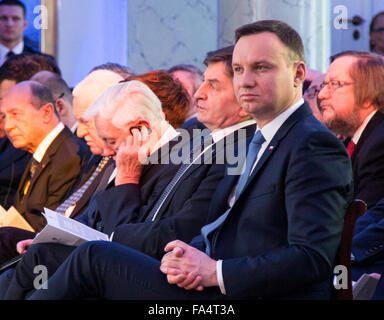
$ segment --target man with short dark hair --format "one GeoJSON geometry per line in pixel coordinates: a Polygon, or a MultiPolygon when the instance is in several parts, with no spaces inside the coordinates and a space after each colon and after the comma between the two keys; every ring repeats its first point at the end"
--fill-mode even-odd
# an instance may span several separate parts
{"type": "Polygon", "coordinates": [[[37,53],[36,50],[24,44],[23,37],[23,33],[27,26],[26,13],[25,5],[21,1],[15,0],[2,0],[0,3],[0,66],[7,58],[16,54],[27,53],[37,53]]]}
{"type": "Polygon", "coordinates": [[[73,113],[73,104],[72,106],[73,98],[72,93],[66,82],[62,79],[60,75],[51,71],[46,70],[42,70],[37,73],[30,78],[30,80],[39,82],[45,86],[50,90],[55,101],[55,106],[57,111],[60,116],[60,120],[74,133],[75,133],[77,126],[77,121],[73,113]]]}
{"type": "Polygon", "coordinates": [[[371,53],[355,51],[346,51],[335,56],[329,68],[318,97],[321,102],[320,108],[324,124],[336,134],[348,137],[347,149],[351,157],[354,181],[354,197],[364,200],[371,209],[380,199],[384,198],[384,115],[384,93],[382,89],[384,85],[384,61],[381,56],[371,53]]]}
{"type": "MultiPolygon", "coordinates": [[[[302,84],[305,78],[304,50],[300,37],[292,28],[280,21],[267,20],[240,27],[236,33],[236,43],[233,55],[234,89],[237,99],[243,108],[256,120],[257,129],[249,145],[244,170],[240,177],[227,175],[219,185],[212,199],[208,214],[214,221],[201,228],[201,234],[192,240],[190,245],[178,240],[168,243],[165,247],[166,255],[159,261],[129,248],[110,242],[88,242],[76,249],[58,270],[48,280],[48,289],[35,291],[29,299],[74,299],[102,297],[108,299],[236,299],[275,298],[330,299],[332,272],[343,226],[343,219],[352,191],[352,177],[349,159],[344,147],[339,140],[313,117],[309,108],[302,99],[302,84]]],[[[206,79],[213,90],[221,91],[214,81],[206,79]]]]}
{"type": "MultiPolygon", "coordinates": [[[[3,98],[0,109],[5,118],[5,123],[4,127],[8,137],[15,148],[25,150],[33,155],[25,171],[18,188],[16,196],[15,207],[37,233],[44,227],[46,222],[41,213],[45,207],[55,209],[64,199],[66,193],[76,181],[79,175],[81,159],[78,153],[79,149],[76,139],[70,131],[59,120],[55,112],[53,99],[49,90],[38,82],[30,81],[24,81],[11,88],[3,98]]],[[[0,229],[0,264],[15,256],[15,247],[17,242],[31,236],[24,236],[29,232],[16,228],[5,227],[0,229]]]]}

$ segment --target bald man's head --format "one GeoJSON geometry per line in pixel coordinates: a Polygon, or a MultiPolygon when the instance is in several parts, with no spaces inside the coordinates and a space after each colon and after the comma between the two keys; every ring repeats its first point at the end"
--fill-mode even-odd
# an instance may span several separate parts
{"type": "Polygon", "coordinates": [[[0,108],[5,117],[5,121],[4,128],[15,148],[19,148],[34,153],[41,142],[53,129],[60,122],[55,112],[54,103],[51,93],[46,87],[39,83],[34,81],[23,81],[11,88],[4,96],[0,108]]]}

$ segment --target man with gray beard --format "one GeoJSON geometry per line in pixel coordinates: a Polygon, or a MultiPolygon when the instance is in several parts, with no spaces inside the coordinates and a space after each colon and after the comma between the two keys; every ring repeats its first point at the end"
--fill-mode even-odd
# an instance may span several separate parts
{"type": "Polygon", "coordinates": [[[321,101],[321,110],[324,124],[333,132],[348,138],[346,142],[347,149],[352,161],[354,182],[354,197],[364,200],[370,208],[374,206],[384,195],[384,116],[382,112],[384,107],[384,64],[382,57],[370,53],[354,51],[347,51],[334,56],[318,97],[321,101]]]}

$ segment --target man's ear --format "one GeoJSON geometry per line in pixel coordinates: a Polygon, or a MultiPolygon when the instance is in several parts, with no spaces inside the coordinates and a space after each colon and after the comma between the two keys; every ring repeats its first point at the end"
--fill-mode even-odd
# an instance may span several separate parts
{"type": "Polygon", "coordinates": [[[39,110],[41,114],[42,119],[44,123],[49,123],[52,119],[53,116],[57,114],[55,114],[54,106],[52,103],[48,103],[44,105],[43,105],[39,110]]]}
{"type": "Polygon", "coordinates": [[[61,99],[57,99],[55,103],[56,105],[56,109],[60,116],[61,117],[65,116],[67,113],[68,112],[67,107],[63,100],[61,99]]]}
{"type": "Polygon", "coordinates": [[[294,86],[297,87],[303,83],[305,83],[304,82],[306,75],[307,72],[305,63],[301,61],[298,61],[294,63],[294,86]]]}

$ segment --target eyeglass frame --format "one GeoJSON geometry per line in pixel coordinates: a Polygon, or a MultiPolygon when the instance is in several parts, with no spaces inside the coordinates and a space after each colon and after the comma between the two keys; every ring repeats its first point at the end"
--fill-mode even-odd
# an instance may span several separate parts
{"type": "Polygon", "coordinates": [[[354,84],[354,82],[343,81],[335,80],[330,80],[328,81],[323,81],[320,85],[319,87],[322,89],[326,87],[328,87],[328,90],[333,93],[336,90],[348,85],[354,84]]]}
{"type": "Polygon", "coordinates": [[[309,99],[313,99],[318,96],[318,95],[321,90],[320,86],[319,87],[315,87],[307,88],[309,89],[305,90],[304,95],[306,95],[309,99]]]}

